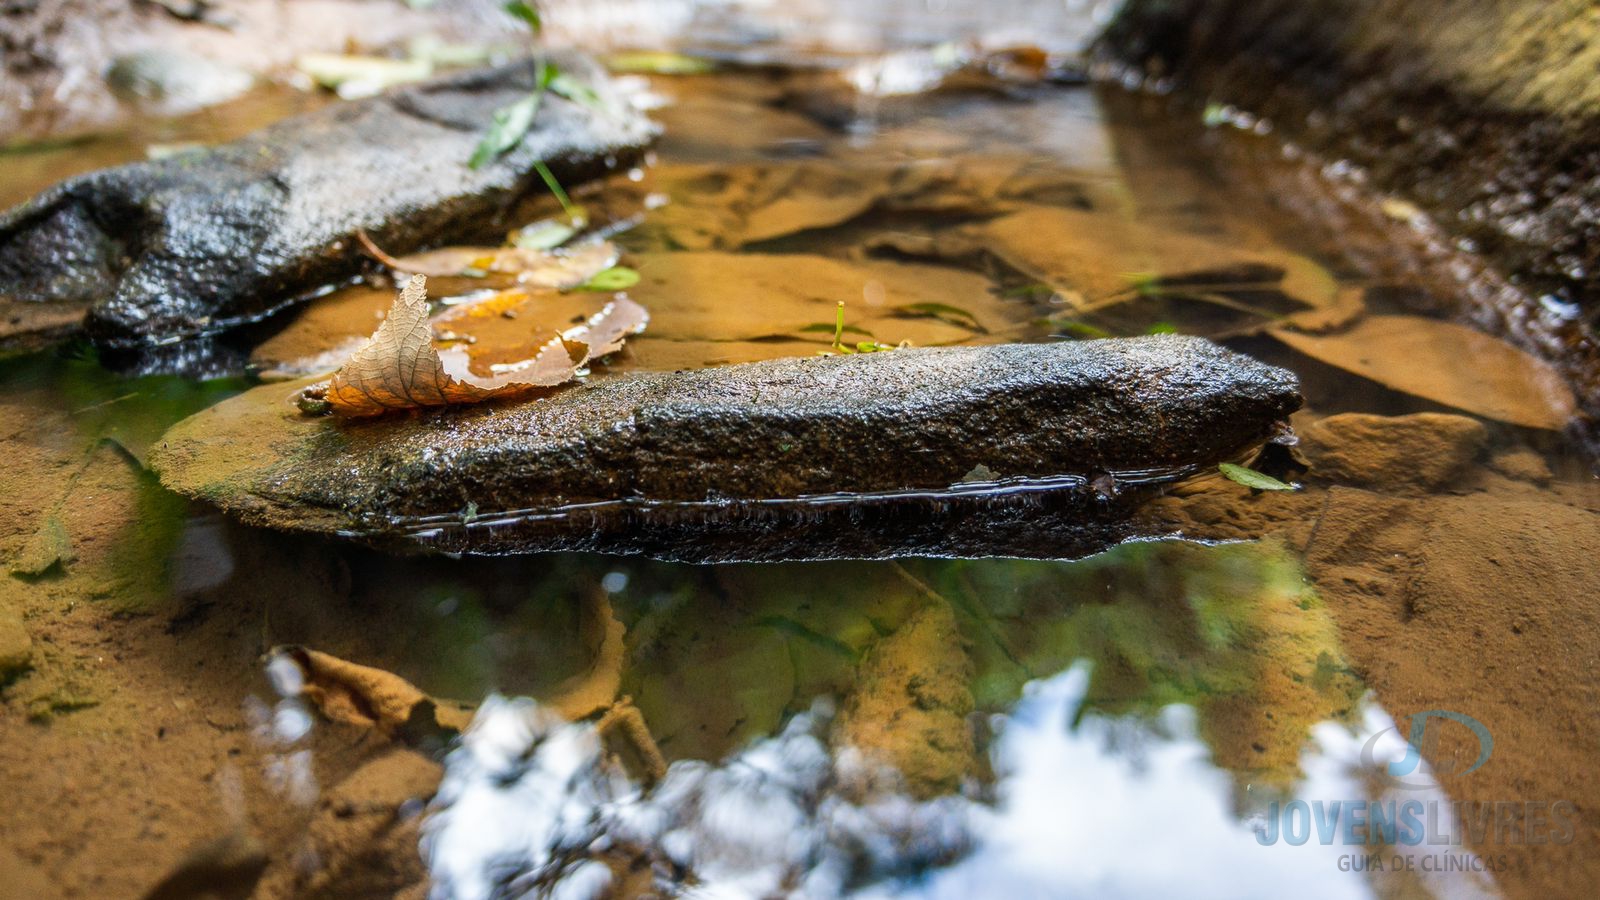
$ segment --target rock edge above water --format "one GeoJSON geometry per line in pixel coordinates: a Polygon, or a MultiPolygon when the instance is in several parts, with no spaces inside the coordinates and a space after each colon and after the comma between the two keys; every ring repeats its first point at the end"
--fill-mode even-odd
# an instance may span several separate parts
{"type": "Polygon", "coordinates": [[[906,554],[1077,557],[1128,538],[1127,514],[1155,485],[1231,459],[1271,437],[1301,402],[1295,376],[1198,338],[1162,336],[1072,343],[908,350],[868,355],[778,360],[694,371],[595,376],[589,382],[528,403],[454,408],[357,423],[301,418],[291,400],[299,384],[265,385],[181,422],[155,447],[150,462],[169,489],[210,501],[246,522],[289,530],[341,534],[373,542],[486,554],[567,550],[630,552],[687,560],[877,557],[906,554]],[[994,475],[963,482],[980,464],[994,475]]]}
{"type": "MultiPolygon", "coordinates": [[[[1425,272],[1441,281],[1415,308],[1454,313],[1454,317],[1540,354],[1564,370],[1589,420],[1582,430],[1592,452],[1600,452],[1600,220],[1600,97],[1594,77],[1595,5],[1564,0],[1129,0],[1100,40],[1099,55],[1133,67],[1146,79],[1193,101],[1235,108],[1270,124],[1281,139],[1360,178],[1330,183],[1353,185],[1406,202],[1391,207],[1392,248],[1362,262],[1402,272],[1407,283],[1425,272]],[[1497,274],[1480,272],[1483,257],[1497,274]],[[1405,210],[1427,212],[1427,223],[1405,210]]],[[[1291,196],[1277,202],[1291,210],[1304,202],[1291,196]]]]}
{"type": "Polygon", "coordinates": [[[659,130],[613,93],[601,68],[577,54],[553,54],[562,71],[595,87],[599,100],[592,106],[549,95],[541,106],[536,127],[519,146],[476,171],[466,164],[499,109],[529,94],[537,78],[533,61],[455,75],[288,119],[236,142],[159,161],[129,164],[73,178],[0,215],[0,349],[34,347],[71,333],[83,322],[97,342],[112,347],[137,346],[216,331],[259,318],[324,286],[352,277],[365,263],[354,235],[364,229],[391,253],[406,253],[428,244],[499,237],[520,200],[545,189],[533,165],[542,160],[568,188],[635,162],[659,130]]]}

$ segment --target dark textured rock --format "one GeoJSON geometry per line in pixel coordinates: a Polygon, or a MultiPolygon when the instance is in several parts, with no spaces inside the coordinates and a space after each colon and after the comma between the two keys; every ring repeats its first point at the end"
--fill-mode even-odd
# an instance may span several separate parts
{"type": "Polygon", "coordinates": [[[35,344],[73,330],[86,311],[89,334],[106,346],[134,346],[218,331],[256,318],[358,271],[364,262],[353,235],[363,228],[391,252],[406,253],[426,244],[497,237],[519,201],[544,187],[532,165],[541,159],[569,187],[636,160],[657,129],[610,94],[602,72],[579,57],[563,56],[558,65],[602,91],[604,110],[550,95],[542,107],[536,128],[521,146],[477,171],[466,164],[498,109],[527,94],[535,79],[532,62],[458,75],[293,117],[241,141],[156,162],[136,163],[77,177],[0,216],[0,347],[35,344]]]}
{"type": "MultiPolygon", "coordinates": [[[[1441,306],[1459,317],[1541,353],[1565,369],[1590,416],[1600,419],[1600,237],[1600,93],[1594,77],[1595,6],[1583,0],[1140,0],[1130,0],[1101,41],[1101,51],[1197,102],[1233,105],[1272,122],[1275,132],[1323,158],[1358,165],[1365,184],[1417,204],[1458,245],[1491,262],[1504,281],[1459,285],[1441,306]]],[[[1444,259],[1446,272],[1469,272],[1472,265],[1444,259]]],[[[1600,426],[1590,425],[1591,437],[1600,448],[1600,426]]]]}
{"type": "Polygon", "coordinates": [[[299,386],[269,384],[175,425],[151,455],[151,464],[173,490],[208,500],[251,523],[477,554],[579,549],[645,553],[679,560],[874,557],[898,554],[1077,556],[1129,537],[1126,514],[1152,487],[1229,459],[1269,438],[1300,401],[1294,376],[1196,338],[1165,336],[1075,343],[907,350],[858,356],[780,360],[688,372],[647,372],[603,377],[525,404],[452,408],[368,422],[300,418],[290,400],[299,386]],[[979,464],[999,474],[995,482],[962,481],[979,464]]]}

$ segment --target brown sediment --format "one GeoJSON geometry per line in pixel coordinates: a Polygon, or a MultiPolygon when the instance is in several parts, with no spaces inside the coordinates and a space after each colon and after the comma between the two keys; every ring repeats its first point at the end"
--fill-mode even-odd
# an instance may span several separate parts
{"type": "Polygon", "coordinates": [[[302,852],[317,863],[313,866],[296,865],[292,859],[279,858],[266,871],[251,896],[263,900],[289,900],[293,898],[396,897],[414,891],[419,897],[428,883],[427,867],[419,849],[424,803],[436,793],[444,768],[432,758],[401,748],[374,751],[366,761],[321,796],[306,827],[302,852]]]}
{"type": "Polygon", "coordinates": [[[1393,493],[1438,491],[1462,476],[1486,449],[1489,431],[1476,418],[1434,413],[1423,413],[1394,417],[1355,413],[1345,413],[1318,419],[1306,426],[1302,435],[1305,455],[1318,479],[1352,486],[1371,486],[1393,493]]]}
{"type": "Polygon", "coordinates": [[[857,674],[855,686],[833,726],[831,741],[837,748],[852,748],[862,753],[869,768],[887,766],[901,778],[914,796],[925,797],[954,792],[980,772],[974,729],[968,719],[976,707],[970,686],[975,672],[954,613],[947,602],[933,601],[870,649],[857,674]]]}
{"type": "Polygon", "coordinates": [[[1305,474],[1306,489],[1295,494],[1256,493],[1220,478],[1194,483],[1144,509],[1159,525],[1192,537],[1230,539],[1279,534],[1304,555],[1307,571],[1336,623],[1350,664],[1403,725],[1408,714],[1433,709],[1460,711],[1482,722],[1494,736],[1493,763],[1466,775],[1479,749],[1469,741],[1447,740],[1425,751],[1444,789],[1471,814],[1480,805],[1511,801],[1571,802],[1577,807],[1574,841],[1534,845],[1491,838],[1474,849],[1510,863],[1499,884],[1515,897],[1592,892],[1600,883],[1600,869],[1593,862],[1600,839],[1600,779],[1589,775],[1600,743],[1583,725],[1600,692],[1591,661],[1600,657],[1600,604],[1592,562],[1600,552],[1600,501],[1582,485],[1551,481],[1548,468],[1527,462],[1525,449],[1514,444],[1490,449],[1496,460],[1521,460],[1489,468],[1481,432],[1456,416],[1410,416],[1391,419],[1334,417],[1304,428],[1307,457],[1326,462],[1305,474]],[[1316,439],[1341,441],[1315,447],[1316,439]]]}
{"type": "MultiPolygon", "coordinates": [[[[422,678],[397,649],[417,639],[415,625],[398,625],[393,602],[400,593],[379,574],[365,600],[353,595],[348,561],[318,546],[290,544],[233,531],[220,519],[193,519],[152,486],[131,456],[80,431],[82,412],[25,383],[0,400],[0,443],[7,463],[0,475],[0,556],[9,561],[51,511],[57,511],[74,558],[33,577],[0,574],[0,617],[21,628],[29,646],[27,668],[0,676],[0,791],[17,815],[0,817],[0,873],[28,897],[137,897],[159,889],[191,897],[196,885],[276,897],[349,896],[377,884],[396,886],[421,872],[412,802],[430,797],[439,767],[364,726],[325,721],[299,746],[282,747],[266,736],[255,711],[278,699],[262,674],[262,655],[278,640],[309,640],[339,656],[405,672],[391,677],[427,685],[450,667],[447,659],[422,678]],[[320,799],[308,807],[286,794],[277,779],[293,750],[302,750],[320,799]],[[307,872],[305,849],[326,863],[307,872]]],[[[523,690],[559,683],[592,667],[593,638],[564,632],[552,623],[551,652],[538,654],[543,673],[523,690]]]]}

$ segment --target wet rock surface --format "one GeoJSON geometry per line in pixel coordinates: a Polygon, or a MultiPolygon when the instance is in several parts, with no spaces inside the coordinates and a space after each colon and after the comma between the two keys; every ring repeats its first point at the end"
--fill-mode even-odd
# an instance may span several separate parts
{"type": "Polygon", "coordinates": [[[1077,556],[1127,538],[1126,513],[1153,486],[1236,456],[1269,438],[1300,402],[1295,376],[1193,337],[1160,336],[1063,344],[905,350],[858,356],[780,360],[688,372],[648,372],[606,377],[521,405],[458,408],[359,423],[300,418],[291,400],[299,384],[266,385],[181,422],[152,453],[150,462],[170,489],[205,499],[254,524],[472,553],[589,549],[698,560],[877,557],[895,554],[1077,556]],[[964,481],[981,464],[995,477],[964,481]]]}
{"type": "Polygon", "coordinates": [[[533,164],[543,160],[563,185],[578,184],[634,162],[657,130],[613,93],[600,70],[579,56],[558,54],[551,61],[601,93],[596,105],[547,96],[534,130],[521,145],[478,170],[466,165],[497,110],[527,95],[534,85],[535,65],[530,61],[457,75],[292,118],[232,144],[96,172],[67,181],[0,216],[0,348],[37,345],[76,329],[84,314],[89,333],[104,346],[136,346],[216,331],[254,319],[358,272],[364,262],[355,235],[363,229],[390,252],[408,252],[429,243],[498,237],[521,200],[544,188],[533,164]]]}
{"type": "Polygon", "coordinates": [[[1565,369],[1591,417],[1600,411],[1600,343],[1595,330],[1600,281],[1600,231],[1594,211],[1600,203],[1600,96],[1593,87],[1593,7],[1575,0],[1474,0],[1458,3],[1342,0],[1247,2],[1236,0],[1137,0],[1127,5],[1101,41],[1106,55],[1138,69],[1149,83],[1177,88],[1217,110],[1244,112],[1243,125],[1265,118],[1278,133],[1327,161],[1335,172],[1357,172],[1360,184],[1398,195],[1433,217],[1449,241],[1493,262],[1510,284],[1491,288],[1481,284],[1447,301],[1461,317],[1537,351],[1565,369]]]}

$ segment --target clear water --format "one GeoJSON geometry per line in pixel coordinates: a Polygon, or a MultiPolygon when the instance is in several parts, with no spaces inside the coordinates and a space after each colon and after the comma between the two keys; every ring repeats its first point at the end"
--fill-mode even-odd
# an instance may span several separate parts
{"type": "MultiPolygon", "coordinates": [[[[252,384],[262,338],[294,329],[294,314],[236,341],[220,378],[119,375],[81,346],[1,362],[7,558],[20,561],[64,534],[68,560],[6,577],[5,609],[32,636],[32,667],[4,687],[0,781],[15,800],[0,830],[10,860],[54,890],[78,896],[138,895],[175,872],[226,889],[246,882],[211,843],[220,834],[249,834],[267,895],[391,893],[419,875],[417,848],[439,896],[1520,896],[1593,879],[1592,832],[1575,811],[1595,788],[1566,774],[1593,751],[1572,713],[1596,688],[1588,662],[1595,620],[1576,588],[1593,586],[1599,496],[1585,461],[1559,433],[1487,421],[1490,445],[1445,483],[1335,486],[1307,475],[1314,504],[1275,516],[1253,541],[1132,543],[1085,561],[1007,559],[692,566],[571,554],[516,559],[394,557],[331,540],[273,535],[184,502],[156,485],[139,461],[167,425],[252,384]],[[480,707],[459,744],[417,750],[443,759],[443,786],[396,787],[374,766],[395,744],[372,730],[316,716],[291,674],[269,679],[263,653],[293,643],[402,676],[428,694],[480,707]],[[587,684],[638,712],[668,769],[654,785],[641,764],[611,759],[592,719],[573,725],[555,716],[587,684]],[[1310,817],[1413,800],[1426,818],[1419,843],[1310,817]],[[1494,737],[1484,774],[1467,771],[1484,745],[1461,721],[1435,719],[1419,765],[1407,765],[1406,717],[1447,708],[1483,724],[1494,737]],[[1461,825],[1485,804],[1512,804],[1519,834],[1461,825]],[[1349,528],[1338,515],[1356,491],[1373,519],[1349,528]],[[1536,825],[1528,803],[1554,808],[1554,825],[1536,825]]],[[[630,214],[643,197],[666,196],[617,240],[645,275],[655,323],[618,367],[672,368],[814,352],[832,341],[816,324],[842,299],[876,339],[918,344],[1078,339],[1159,329],[1209,334],[1303,377],[1310,425],[1326,414],[1462,411],[1292,351],[1266,332],[1306,308],[1305,288],[1361,298],[1368,315],[1422,312],[1463,287],[1422,266],[1398,275],[1351,251],[1378,239],[1354,225],[1304,218],[1314,206],[1284,188],[1308,170],[1267,136],[1208,126],[1162,101],[1078,85],[870,100],[818,86],[805,73],[759,70],[650,81],[670,103],[655,167],[579,197],[601,215],[630,214]],[[1038,251],[1106,239],[1127,242],[1083,278],[1126,282],[1110,303],[1039,287],[1038,251]],[[1088,227],[964,253],[949,241],[1018,211],[1065,212],[1088,227]],[[894,293],[975,288],[961,307],[985,327],[875,312],[894,293]],[[1282,271],[1217,285],[1241,260],[1275,260],[1282,271]]],[[[313,101],[272,94],[249,105],[83,144],[4,156],[0,201],[20,200],[56,178],[143,154],[152,141],[216,140],[313,101]]],[[[1201,536],[1253,537],[1254,517],[1271,499],[1210,476],[1187,495],[1201,536]]],[[[378,306],[388,286],[355,286],[317,303],[378,306]]]]}

